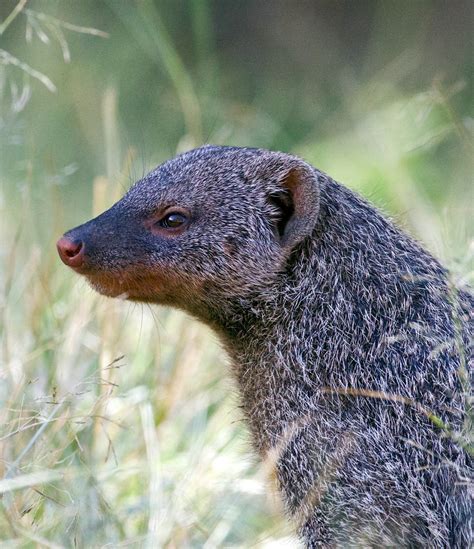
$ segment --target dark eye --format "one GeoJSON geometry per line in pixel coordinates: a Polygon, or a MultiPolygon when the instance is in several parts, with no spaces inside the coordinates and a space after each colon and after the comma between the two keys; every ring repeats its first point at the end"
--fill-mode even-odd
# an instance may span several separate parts
{"type": "Polygon", "coordinates": [[[171,212],[161,219],[158,223],[160,227],[174,229],[172,228],[177,228],[184,224],[188,220],[184,214],[176,212],[171,212]]]}

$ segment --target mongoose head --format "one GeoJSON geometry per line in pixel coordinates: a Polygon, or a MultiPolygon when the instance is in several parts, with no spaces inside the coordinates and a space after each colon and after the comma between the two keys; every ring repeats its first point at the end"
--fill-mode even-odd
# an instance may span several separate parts
{"type": "Polygon", "coordinates": [[[310,165],[293,156],[255,149],[213,146],[206,146],[183,154],[161,165],[135,184],[122,199],[101,215],[66,233],[57,243],[59,255],[64,263],[86,278],[97,291],[108,296],[175,306],[209,321],[227,301],[244,299],[269,289],[281,273],[292,250],[314,231],[319,205],[319,190],[317,174],[310,165]]]}

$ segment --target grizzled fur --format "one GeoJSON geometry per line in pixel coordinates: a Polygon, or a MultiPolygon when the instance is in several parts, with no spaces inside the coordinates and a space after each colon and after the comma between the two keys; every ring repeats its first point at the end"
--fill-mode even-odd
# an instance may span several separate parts
{"type": "Polygon", "coordinates": [[[473,299],[468,293],[451,289],[446,271],[437,261],[363,199],[296,157],[262,150],[207,146],[184,154],[161,165],[130,189],[123,199],[99,217],[65,234],[68,239],[84,244],[85,263],[78,269],[100,293],[179,307],[217,330],[230,357],[241,395],[242,405],[259,455],[274,464],[286,507],[308,547],[395,547],[464,548],[470,545],[472,509],[468,489],[472,468],[466,445],[455,435],[464,427],[467,395],[459,374],[467,365],[473,299]],[[169,231],[158,224],[165,211],[183,212],[188,219],[184,227],[169,231]]]}

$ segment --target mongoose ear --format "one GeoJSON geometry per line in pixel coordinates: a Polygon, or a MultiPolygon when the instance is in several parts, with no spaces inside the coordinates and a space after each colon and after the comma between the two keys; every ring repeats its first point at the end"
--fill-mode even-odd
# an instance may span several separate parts
{"type": "Polygon", "coordinates": [[[257,166],[258,178],[264,180],[267,193],[267,202],[270,207],[270,213],[271,221],[275,229],[275,233],[283,248],[291,249],[297,244],[312,233],[317,220],[319,209],[319,183],[316,172],[310,165],[296,157],[280,153],[270,153],[264,158],[260,157],[257,166]]]}

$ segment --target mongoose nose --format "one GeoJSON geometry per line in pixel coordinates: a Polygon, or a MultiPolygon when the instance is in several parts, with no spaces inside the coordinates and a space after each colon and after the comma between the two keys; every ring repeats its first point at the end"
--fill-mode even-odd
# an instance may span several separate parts
{"type": "Polygon", "coordinates": [[[71,240],[63,235],[57,242],[57,249],[60,257],[63,262],[68,266],[73,268],[77,268],[82,266],[84,262],[84,243],[80,240],[71,240]]]}

